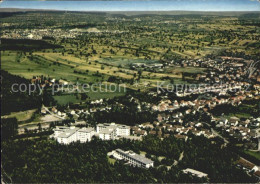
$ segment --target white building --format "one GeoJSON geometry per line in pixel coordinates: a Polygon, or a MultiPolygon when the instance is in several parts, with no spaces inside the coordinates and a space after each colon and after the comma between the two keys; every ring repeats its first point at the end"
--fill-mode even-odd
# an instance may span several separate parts
{"type": "Polygon", "coordinates": [[[130,127],[125,125],[123,125],[112,123],[105,123],[103,124],[98,124],[97,127],[97,135],[100,139],[105,140],[114,140],[116,137],[121,136],[129,136],[130,134],[130,127]]]}
{"type": "Polygon", "coordinates": [[[112,129],[105,129],[103,130],[99,133],[97,135],[100,139],[105,140],[114,140],[116,136],[115,133],[116,133],[114,129],[110,130],[112,129]]]}
{"type": "Polygon", "coordinates": [[[60,126],[56,126],[55,130],[54,128],[54,133],[53,137],[58,137],[59,134],[60,136],[60,134],[65,132],[65,131],[69,129],[69,127],[60,126]]]}
{"type": "Polygon", "coordinates": [[[57,126],[54,130],[54,134],[53,136],[59,143],[64,144],[69,144],[73,142],[79,141],[83,143],[83,142],[87,142],[90,141],[95,132],[94,129],[95,128],[80,128],[82,129],[75,127],[69,127],[57,126]]]}
{"type": "Polygon", "coordinates": [[[91,141],[92,137],[95,133],[94,128],[84,128],[86,127],[79,129],[77,132],[77,140],[78,140],[82,143],[91,141]]]}
{"type": "Polygon", "coordinates": [[[115,149],[117,150],[113,151],[113,155],[116,159],[120,160],[124,160],[128,162],[129,164],[133,166],[145,168],[149,168],[154,166],[154,162],[151,160],[145,157],[135,153],[132,151],[124,151],[120,149],[115,149]]]}
{"type": "Polygon", "coordinates": [[[61,130],[55,131],[54,130],[55,134],[58,134],[56,138],[59,143],[64,144],[69,144],[73,142],[76,142],[77,140],[77,132],[79,129],[80,128],[73,127],[69,127],[66,129],[67,128],[62,128],[63,132],[59,131],[61,130]]]}
{"type": "Polygon", "coordinates": [[[184,170],[183,169],[183,173],[187,174],[191,174],[192,175],[200,178],[207,177],[208,177],[208,174],[192,169],[188,168],[184,170]]]}
{"type": "Polygon", "coordinates": [[[81,143],[91,141],[91,139],[94,135],[98,137],[103,140],[113,140],[120,137],[120,136],[124,137],[130,136],[130,127],[125,125],[121,125],[113,123],[109,124],[110,123],[105,123],[103,124],[98,124],[95,132],[94,128],[78,128],[73,126],[69,127],[61,126],[57,126],[54,130],[54,134],[51,136],[53,137],[60,143],[66,144],[70,144],[72,142],[80,141],[81,143]]]}

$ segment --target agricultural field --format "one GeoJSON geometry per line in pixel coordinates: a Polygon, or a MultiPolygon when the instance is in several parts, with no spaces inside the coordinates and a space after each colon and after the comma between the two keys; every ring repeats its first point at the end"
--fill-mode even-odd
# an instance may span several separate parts
{"type": "MultiPolygon", "coordinates": [[[[47,12],[43,13],[31,12],[13,14],[12,16],[4,16],[0,21],[3,25],[3,36],[1,48],[1,66],[3,70],[30,80],[38,76],[43,76],[50,79],[64,80],[71,84],[94,84],[98,83],[103,85],[98,93],[86,93],[89,100],[104,98],[111,98],[124,95],[127,91],[113,90],[102,92],[104,85],[112,84],[121,85],[130,90],[147,91],[162,82],[179,84],[196,83],[196,75],[208,73],[206,68],[189,66],[177,66],[173,63],[185,60],[202,59],[209,56],[214,57],[224,52],[232,53],[237,56],[251,57],[255,58],[259,57],[259,41],[260,29],[257,25],[259,14],[220,15],[188,14],[171,15],[161,14],[145,15],[105,13],[96,14],[71,12],[72,13],[56,12],[47,12]],[[133,68],[137,64],[146,65],[138,68],[133,68]],[[151,68],[146,66],[160,65],[164,66],[151,68]],[[29,18],[30,22],[24,23],[29,18]],[[42,24],[37,24],[40,19],[42,24]]],[[[55,95],[54,99],[60,104],[85,102],[77,92],[70,94],[64,92],[55,95]]]]}
{"type": "MultiPolygon", "coordinates": [[[[1,67],[12,74],[19,75],[27,79],[31,79],[36,76],[45,76],[49,78],[62,79],[74,83],[106,83],[113,82],[124,84],[127,88],[135,90],[145,90],[149,87],[156,87],[157,82],[163,82],[187,83],[187,80],[182,80],[182,76],[184,72],[197,75],[204,72],[203,68],[191,67],[168,67],[162,70],[131,69],[131,65],[135,63],[153,64],[164,63],[165,61],[202,58],[210,54],[217,54],[224,50],[231,50],[237,52],[242,52],[247,55],[255,55],[259,54],[259,27],[253,24],[255,19],[248,19],[241,17],[209,16],[206,18],[199,15],[193,17],[189,15],[177,16],[156,15],[152,16],[140,15],[134,17],[122,15],[97,15],[73,13],[73,17],[79,20],[77,24],[70,22],[72,17],[62,13],[58,14],[47,13],[48,19],[43,14],[31,13],[27,13],[22,15],[15,15],[1,19],[1,22],[5,22],[3,29],[4,38],[12,32],[13,20],[21,21],[27,17],[41,19],[43,25],[49,24],[50,17],[55,16],[55,26],[61,27],[48,26],[50,30],[58,30],[62,33],[64,31],[77,36],[73,38],[61,38],[56,34],[45,39],[31,42],[27,40],[9,40],[3,41],[1,56],[2,62],[1,67]],[[87,25],[82,23],[83,18],[90,21],[87,25]],[[62,24],[59,19],[68,20],[62,24]],[[142,70],[141,75],[138,70],[142,70]]],[[[74,95],[69,95],[54,96],[60,104],[69,103],[79,103],[81,100],[74,95]]],[[[107,93],[87,94],[91,99],[95,99],[107,97],[119,96],[125,94],[121,92],[107,93]]],[[[24,32],[23,23],[14,29],[24,32]]],[[[34,29],[41,29],[41,26],[34,26],[34,29]]],[[[185,78],[192,82],[195,78],[185,78]]],[[[33,32],[31,33],[35,36],[41,36],[33,32]]],[[[32,25],[34,20],[29,21],[32,25]]]]}

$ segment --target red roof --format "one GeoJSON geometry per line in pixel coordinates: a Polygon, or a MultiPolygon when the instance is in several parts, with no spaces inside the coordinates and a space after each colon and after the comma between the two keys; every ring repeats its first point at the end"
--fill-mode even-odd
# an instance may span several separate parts
{"type": "Polygon", "coordinates": [[[241,157],[238,161],[238,164],[242,166],[251,170],[252,169],[254,168],[252,167],[256,166],[252,163],[242,158],[241,157]]]}
{"type": "Polygon", "coordinates": [[[255,176],[260,177],[260,171],[256,171],[254,174],[255,176]]]}

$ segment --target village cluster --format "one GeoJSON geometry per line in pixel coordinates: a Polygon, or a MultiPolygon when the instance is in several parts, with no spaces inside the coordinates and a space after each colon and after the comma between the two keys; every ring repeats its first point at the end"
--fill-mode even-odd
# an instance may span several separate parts
{"type": "MultiPolygon", "coordinates": [[[[168,136],[172,133],[179,138],[186,138],[189,132],[198,136],[203,135],[208,138],[212,138],[219,135],[212,129],[207,127],[214,125],[215,129],[219,130],[239,140],[245,140],[251,147],[255,147],[258,145],[252,145],[253,139],[257,139],[257,135],[256,128],[260,126],[260,118],[252,118],[242,119],[235,117],[228,118],[222,117],[214,117],[210,111],[210,110],[219,105],[228,104],[234,106],[238,106],[248,97],[258,99],[259,85],[255,85],[255,89],[250,92],[244,93],[240,92],[240,94],[236,96],[222,96],[220,97],[216,96],[209,99],[201,99],[197,98],[194,100],[171,100],[164,94],[159,94],[156,92],[148,92],[150,96],[158,95],[163,97],[157,104],[153,104],[145,102],[133,97],[129,97],[129,101],[135,103],[139,112],[150,111],[157,114],[157,118],[152,122],[143,123],[143,124],[130,127],[126,126],[128,130],[126,136],[130,135],[129,128],[134,136],[144,136],[149,134],[153,134],[163,138],[168,136]],[[202,114],[210,118],[210,125],[200,120],[190,120],[186,117],[195,116],[202,114]]],[[[87,125],[87,122],[81,121],[79,117],[86,116],[92,113],[96,113],[104,111],[106,112],[110,112],[112,104],[109,104],[101,99],[90,102],[92,107],[88,109],[82,109],[66,110],[66,112],[60,112],[55,107],[51,109],[51,112],[59,116],[64,119],[70,114],[76,121],[75,125],[87,125]]],[[[99,133],[99,138],[105,140],[117,138],[113,135],[122,135],[118,134],[115,134],[108,129],[104,129],[105,134],[99,132],[101,124],[98,124],[96,128],[96,132],[99,133]]],[[[104,127],[111,127],[110,130],[118,130],[117,124],[104,124],[104,127]]],[[[41,113],[46,114],[46,110],[44,108],[41,113]]],[[[117,104],[123,108],[124,104],[117,104]]],[[[128,139],[132,137],[124,137],[128,139]]],[[[118,127],[124,126],[122,125],[118,127]]]]}
{"type": "MultiPolygon", "coordinates": [[[[3,30],[3,34],[2,38],[11,39],[15,37],[17,39],[26,39],[41,40],[47,38],[75,38],[78,36],[82,35],[82,34],[87,32],[90,33],[110,33],[119,34],[125,32],[123,31],[115,30],[111,31],[107,30],[98,30],[97,28],[81,29],[76,28],[74,29],[66,29],[52,28],[48,29],[44,28],[45,29],[18,29],[10,31],[11,30],[3,30]]],[[[13,26],[9,23],[3,23],[3,27],[13,26]]]]}
{"type": "MultiPolygon", "coordinates": [[[[220,59],[203,61],[201,60],[186,62],[192,66],[212,68],[207,74],[199,75],[198,80],[221,82],[226,84],[210,85],[202,90],[195,90],[188,89],[180,91],[174,92],[175,97],[169,92],[163,88],[160,90],[147,92],[147,95],[151,97],[161,97],[159,102],[149,103],[133,97],[129,96],[129,102],[135,102],[138,112],[143,112],[148,111],[157,114],[157,118],[153,122],[149,122],[131,127],[131,134],[137,136],[144,136],[150,134],[155,134],[162,138],[168,136],[172,133],[177,137],[182,138],[186,138],[189,133],[199,136],[203,135],[208,138],[212,138],[216,136],[221,136],[214,129],[221,133],[238,140],[242,140],[252,148],[257,148],[253,140],[258,138],[256,130],[260,125],[260,118],[253,118],[223,117],[217,117],[212,114],[211,110],[220,105],[230,105],[236,107],[242,104],[245,99],[259,99],[260,88],[259,79],[259,69],[249,77],[255,81],[254,85],[250,85],[246,78],[248,72],[244,69],[252,65],[253,61],[240,58],[224,57],[220,57],[220,59]],[[201,119],[194,118],[202,115],[209,118],[207,123],[201,119]],[[199,95],[192,100],[186,100],[185,97],[190,97],[195,95],[199,95]]],[[[80,117],[88,116],[92,113],[96,113],[104,111],[109,113],[113,104],[109,104],[104,99],[91,101],[89,108],[81,109],[67,109],[66,112],[61,112],[54,107],[51,109],[52,113],[58,115],[62,121],[69,115],[73,117],[77,122],[81,121],[80,117]]],[[[67,85],[69,82],[62,79],[48,79],[40,76],[33,78],[31,82],[35,84],[39,83],[43,85],[51,85],[55,83],[67,85]]],[[[117,137],[115,133],[110,135],[99,134],[100,139],[113,139],[117,137]]],[[[124,109],[124,104],[117,103],[117,105],[124,109]]],[[[46,109],[43,109],[41,113],[46,114],[46,109]]],[[[86,121],[83,125],[89,125],[86,121]]],[[[181,61],[180,65],[186,64],[181,61]]],[[[133,64],[137,67],[139,64],[133,64]]],[[[98,125],[96,131],[98,134],[98,125]]],[[[174,65],[179,64],[174,62],[174,65]]]]}
{"type": "MultiPolygon", "coordinates": [[[[79,31],[69,31],[62,29],[17,29],[12,31],[8,30],[3,30],[3,38],[14,38],[14,37],[18,39],[29,39],[40,40],[44,38],[45,37],[65,38],[74,38],[82,33],[78,32],[79,31]]],[[[4,23],[3,27],[4,26],[10,26],[10,24],[4,23]]]]}

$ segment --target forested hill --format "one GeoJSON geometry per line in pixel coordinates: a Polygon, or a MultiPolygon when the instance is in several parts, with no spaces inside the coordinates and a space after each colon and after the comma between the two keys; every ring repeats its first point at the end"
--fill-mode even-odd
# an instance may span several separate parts
{"type": "Polygon", "coordinates": [[[2,115],[7,114],[11,112],[15,112],[22,111],[30,109],[39,108],[41,107],[41,94],[40,96],[38,92],[33,93],[29,95],[27,90],[25,93],[18,90],[18,86],[16,85],[15,91],[18,91],[16,92],[12,91],[12,85],[16,83],[17,84],[24,84],[24,86],[29,86],[30,82],[30,81],[24,78],[14,75],[11,74],[3,70],[1,70],[1,75],[2,79],[1,84],[1,109],[2,115]]]}
{"type": "MultiPolygon", "coordinates": [[[[47,140],[43,138],[30,140],[22,140],[6,142],[2,144],[3,151],[2,158],[5,161],[2,168],[15,183],[108,183],[203,183],[207,182],[220,183],[224,182],[231,183],[254,183],[255,179],[250,177],[241,169],[237,168],[235,164],[238,156],[227,149],[229,148],[221,148],[221,144],[217,139],[209,140],[203,137],[197,137],[190,135],[190,139],[187,141],[176,139],[173,135],[162,140],[154,136],[146,136],[143,141],[132,141],[124,139],[112,141],[104,141],[94,138],[91,142],[83,143],[78,142],[68,145],[62,145],[54,141],[47,140]],[[154,160],[155,164],[155,168],[144,169],[128,166],[120,162],[110,163],[106,153],[113,150],[119,148],[126,150],[132,150],[137,153],[141,151],[146,152],[146,156],[154,160]],[[182,169],[191,168],[207,173],[209,177],[209,181],[205,178],[199,178],[183,174],[182,169]],[[174,167],[174,160],[178,160],[181,152],[183,152],[183,159],[174,167]],[[159,162],[158,157],[164,158],[159,162]],[[212,145],[211,140],[216,143],[212,145]]],[[[4,178],[8,182],[8,178],[4,178]]]]}

